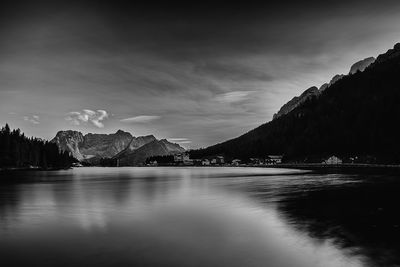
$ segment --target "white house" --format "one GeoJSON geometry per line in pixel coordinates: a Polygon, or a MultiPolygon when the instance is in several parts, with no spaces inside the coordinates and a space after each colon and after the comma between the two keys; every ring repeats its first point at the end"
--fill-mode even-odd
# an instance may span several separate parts
{"type": "Polygon", "coordinates": [[[342,159],[339,158],[335,156],[332,156],[322,162],[323,164],[334,165],[342,164],[343,163],[342,159]]]}
{"type": "Polygon", "coordinates": [[[208,159],[204,159],[201,161],[201,165],[205,166],[209,166],[210,165],[210,161],[208,159]]]}
{"type": "Polygon", "coordinates": [[[241,162],[241,160],[239,159],[236,159],[232,160],[232,165],[235,166],[239,166],[241,162]]]}
{"type": "Polygon", "coordinates": [[[174,157],[174,161],[177,162],[190,162],[189,154],[187,153],[183,153],[179,154],[175,154],[174,157]]]}
{"type": "Polygon", "coordinates": [[[282,160],[283,156],[281,155],[268,155],[266,159],[265,160],[265,164],[278,164],[282,163],[282,160]]]}

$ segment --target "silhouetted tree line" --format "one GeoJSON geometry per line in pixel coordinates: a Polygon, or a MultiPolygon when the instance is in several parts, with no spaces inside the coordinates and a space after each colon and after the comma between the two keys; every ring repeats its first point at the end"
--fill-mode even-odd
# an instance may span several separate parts
{"type": "Polygon", "coordinates": [[[286,161],[318,161],[322,158],[331,155],[346,157],[357,156],[376,163],[400,163],[400,45],[397,45],[391,52],[379,57],[377,61],[365,70],[343,78],[325,90],[320,96],[312,98],[288,114],[264,124],[239,137],[204,149],[194,150],[190,152],[192,158],[199,158],[211,155],[222,154],[236,158],[245,159],[252,157],[262,157],[269,154],[284,154],[286,161]]]}
{"type": "Polygon", "coordinates": [[[166,155],[162,156],[152,156],[146,159],[146,164],[150,164],[152,162],[157,161],[157,163],[162,165],[163,164],[169,164],[174,163],[174,156],[172,155],[166,155]]]}
{"type": "Polygon", "coordinates": [[[117,165],[117,159],[111,158],[101,158],[99,161],[99,165],[103,167],[116,167],[117,165]]]}
{"type": "Polygon", "coordinates": [[[66,152],[60,152],[56,144],[45,141],[35,138],[27,138],[24,134],[20,132],[20,129],[15,129],[11,131],[9,125],[7,124],[0,130],[0,167],[13,167],[20,168],[33,166],[46,169],[49,168],[62,168],[71,166],[71,164],[77,161],[66,152]]]}

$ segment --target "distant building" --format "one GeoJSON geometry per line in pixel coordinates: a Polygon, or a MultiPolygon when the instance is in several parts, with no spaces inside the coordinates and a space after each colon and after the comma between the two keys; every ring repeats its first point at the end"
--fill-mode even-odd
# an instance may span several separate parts
{"type": "Polygon", "coordinates": [[[232,165],[235,166],[239,166],[241,162],[241,160],[239,159],[236,159],[232,160],[232,165]]]}
{"type": "Polygon", "coordinates": [[[155,159],[154,161],[150,161],[149,164],[149,166],[158,166],[158,163],[155,159]]]}
{"type": "Polygon", "coordinates": [[[251,164],[258,165],[262,162],[261,161],[259,158],[251,158],[249,159],[251,164]]]}
{"type": "Polygon", "coordinates": [[[78,162],[79,163],[74,162],[73,164],[72,162],[72,167],[83,167],[83,165],[82,164],[78,162]]]}
{"type": "Polygon", "coordinates": [[[209,166],[211,164],[209,159],[204,159],[201,161],[201,165],[204,166],[209,166]]]}
{"type": "Polygon", "coordinates": [[[225,163],[225,160],[223,156],[217,156],[210,159],[211,166],[212,165],[221,165],[225,163]]]}
{"type": "Polygon", "coordinates": [[[202,166],[202,159],[193,159],[190,161],[192,161],[194,166],[202,166]]]}
{"type": "Polygon", "coordinates": [[[190,162],[190,158],[188,153],[181,153],[179,154],[175,154],[174,157],[174,162],[179,163],[181,163],[190,162]]]}
{"type": "Polygon", "coordinates": [[[265,159],[265,164],[278,164],[282,163],[282,160],[283,156],[281,155],[268,155],[265,159]]]}
{"type": "Polygon", "coordinates": [[[217,156],[217,164],[224,164],[225,162],[224,157],[222,156],[217,156]]]}
{"type": "Polygon", "coordinates": [[[332,156],[322,162],[323,164],[334,165],[342,164],[343,163],[342,159],[339,158],[335,156],[332,156]]]}

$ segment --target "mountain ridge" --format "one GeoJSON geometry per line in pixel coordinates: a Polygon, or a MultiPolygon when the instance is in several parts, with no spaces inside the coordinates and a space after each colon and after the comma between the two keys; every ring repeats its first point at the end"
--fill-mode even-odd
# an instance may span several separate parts
{"type": "Polygon", "coordinates": [[[49,142],[56,143],[60,151],[67,151],[75,158],[81,161],[93,164],[99,164],[101,159],[119,159],[125,162],[124,157],[134,158],[134,166],[142,162],[138,162],[147,159],[139,156],[133,156],[134,152],[149,143],[154,142],[162,149],[154,147],[158,146],[154,144],[150,151],[145,151],[146,147],[140,150],[141,155],[145,155],[154,156],[159,154],[153,154],[159,151],[163,154],[159,155],[167,155],[184,151],[186,150],[177,144],[169,143],[166,139],[158,140],[152,135],[134,137],[131,133],[120,130],[114,133],[108,134],[104,134],[88,133],[84,135],[80,131],[67,130],[59,131],[56,136],[49,142]]]}
{"type": "Polygon", "coordinates": [[[400,146],[397,141],[400,130],[396,123],[400,118],[400,110],[398,106],[400,99],[400,56],[400,44],[396,44],[393,48],[378,56],[376,60],[363,70],[343,77],[327,88],[318,96],[311,97],[288,113],[264,124],[236,138],[202,149],[191,151],[191,157],[198,158],[209,155],[223,154],[230,157],[245,159],[258,156],[263,157],[269,154],[281,154],[285,155],[286,160],[312,161],[312,157],[317,163],[321,156],[334,155],[349,157],[353,155],[368,158],[383,162],[400,162],[400,146]]]}
{"type": "Polygon", "coordinates": [[[133,151],[126,150],[112,158],[119,161],[118,166],[133,166],[142,164],[146,159],[152,156],[162,156],[175,154],[185,152],[185,149],[177,144],[169,142],[165,139],[158,140],[156,139],[144,145],[133,151]]]}
{"type": "MultiPolygon", "coordinates": [[[[286,103],[280,108],[278,112],[273,115],[273,119],[276,119],[283,115],[287,114],[300,105],[309,99],[314,96],[319,96],[322,92],[347,75],[341,74],[337,74],[332,77],[330,81],[321,85],[318,90],[318,87],[313,86],[305,90],[300,96],[296,96],[286,103]]],[[[350,68],[348,75],[356,74],[358,71],[362,72],[373,63],[377,60],[373,57],[369,57],[362,60],[360,60],[353,64],[350,68]]]]}

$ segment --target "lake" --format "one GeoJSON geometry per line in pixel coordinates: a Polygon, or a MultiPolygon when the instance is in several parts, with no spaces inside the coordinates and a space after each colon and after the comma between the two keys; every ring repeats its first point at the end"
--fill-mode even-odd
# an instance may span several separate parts
{"type": "Polygon", "coordinates": [[[400,183],[396,175],[360,174],[326,174],[299,170],[264,168],[210,168],[206,167],[104,168],[92,167],[58,171],[0,173],[0,261],[2,266],[272,266],[324,266],[400,266],[400,183]]]}

